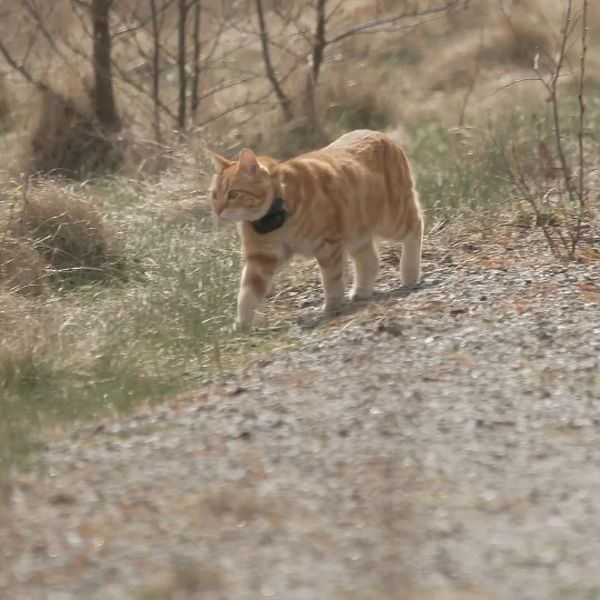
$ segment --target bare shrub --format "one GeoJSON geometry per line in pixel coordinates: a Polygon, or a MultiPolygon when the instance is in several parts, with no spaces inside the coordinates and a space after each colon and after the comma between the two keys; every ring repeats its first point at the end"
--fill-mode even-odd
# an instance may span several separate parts
{"type": "Polygon", "coordinates": [[[22,389],[34,386],[41,382],[46,374],[43,364],[42,354],[36,350],[36,345],[29,340],[24,340],[18,343],[9,344],[4,341],[0,344],[0,389],[22,389]]]}
{"type": "Polygon", "coordinates": [[[40,102],[31,135],[29,170],[35,173],[57,173],[64,176],[77,178],[85,176],[93,171],[114,169],[119,165],[121,158],[121,150],[119,141],[103,132],[96,121],[88,102],[75,102],[51,91],[46,91],[40,95],[40,102]]]}
{"type": "Polygon", "coordinates": [[[489,17],[489,12],[490,4],[483,2],[470,2],[461,9],[449,12],[446,19],[448,28],[450,32],[463,34],[470,32],[475,31],[483,25],[489,17]]]}
{"type": "Polygon", "coordinates": [[[465,35],[453,48],[426,70],[424,79],[428,89],[435,91],[450,92],[466,88],[472,83],[474,72],[480,67],[489,71],[496,67],[504,69],[508,67],[532,68],[536,55],[547,66],[552,50],[552,36],[540,24],[530,19],[511,18],[510,22],[506,21],[499,26],[487,32],[483,38],[480,32],[475,31],[465,35]]]}
{"type": "Polygon", "coordinates": [[[39,295],[47,289],[48,277],[47,263],[35,249],[31,241],[7,236],[0,239],[0,285],[11,291],[29,295],[39,295]]]}
{"type": "Polygon", "coordinates": [[[387,94],[382,89],[383,84],[377,71],[363,69],[354,72],[352,79],[344,75],[337,76],[333,73],[321,84],[320,95],[320,103],[325,106],[326,121],[335,129],[336,136],[339,132],[354,129],[368,129],[383,130],[396,124],[398,120],[398,100],[391,94],[387,94]]]}
{"type": "MultiPolygon", "coordinates": [[[[0,406],[3,399],[2,390],[16,389],[23,390],[41,381],[50,368],[53,355],[50,349],[52,343],[49,338],[49,330],[43,320],[39,318],[40,314],[37,308],[39,305],[37,300],[22,297],[0,288],[0,330],[3,334],[0,340],[0,406]]],[[[9,407],[3,405],[3,411],[9,407]]]]}
{"type": "Polygon", "coordinates": [[[15,230],[22,236],[31,238],[36,249],[51,265],[56,275],[63,279],[84,279],[104,277],[118,259],[113,246],[113,239],[100,213],[91,203],[68,188],[62,187],[54,183],[46,182],[34,189],[23,202],[16,220],[15,230]]]}
{"type": "Polygon", "coordinates": [[[543,57],[550,56],[554,48],[554,41],[552,35],[547,26],[535,19],[530,12],[514,10],[510,17],[506,19],[492,37],[484,52],[484,59],[491,61],[510,62],[521,67],[528,68],[532,66],[534,59],[538,54],[543,57]]]}
{"type": "Polygon", "coordinates": [[[450,53],[442,60],[431,68],[426,78],[428,89],[438,92],[451,92],[466,87],[473,79],[473,74],[476,69],[476,57],[470,48],[468,52],[456,53],[450,53]]]}
{"type": "Polygon", "coordinates": [[[541,227],[551,250],[555,256],[576,260],[586,248],[596,251],[593,246],[597,241],[595,207],[590,205],[591,191],[589,176],[596,171],[597,149],[592,148],[588,140],[586,73],[586,63],[588,47],[588,16],[589,0],[582,0],[578,4],[571,0],[565,0],[560,35],[551,70],[547,73],[541,68],[537,56],[533,66],[534,77],[544,88],[550,108],[547,120],[551,134],[548,140],[540,139],[537,144],[537,161],[542,168],[532,172],[523,167],[523,152],[515,142],[503,149],[507,169],[520,196],[528,204],[537,225],[541,227]],[[567,53],[579,37],[579,70],[569,72],[567,53]],[[562,97],[563,88],[558,84],[564,75],[571,76],[575,86],[575,97],[562,97]]]}
{"type": "Polygon", "coordinates": [[[326,110],[327,120],[344,130],[363,129],[383,130],[395,124],[395,108],[375,90],[367,89],[360,89],[338,102],[331,103],[326,110]]]}
{"type": "Polygon", "coordinates": [[[266,154],[278,159],[286,159],[327,144],[328,138],[322,127],[316,127],[314,122],[303,116],[299,116],[290,121],[277,112],[270,111],[255,116],[242,127],[231,132],[223,128],[221,138],[215,137],[215,142],[211,147],[220,149],[224,155],[233,157],[244,147],[250,147],[259,153],[266,154]]]}

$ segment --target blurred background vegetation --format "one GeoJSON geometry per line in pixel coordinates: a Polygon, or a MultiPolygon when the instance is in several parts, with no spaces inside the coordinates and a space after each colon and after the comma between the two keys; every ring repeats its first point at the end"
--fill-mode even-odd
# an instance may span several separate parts
{"type": "Polygon", "coordinates": [[[216,371],[242,364],[249,356],[287,340],[278,326],[238,340],[226,332],[233,310],[240,265],[236,233],[214,224],[204,193],[212,176],[208,149],[233,157],[245,145],[282,159],[324,144],[352,128],[387,130],[410,154],[430,226],[452,218],[510,219],[516,227],[544,229],[550,253],[571,260],[600,256],[598,232],[600,113],[600,4],[583,0],[309,0],[0,0],[0,464],[5,468],[20,460],[35,443],[37,429],[127,409],[189,388],[216,371]]]}

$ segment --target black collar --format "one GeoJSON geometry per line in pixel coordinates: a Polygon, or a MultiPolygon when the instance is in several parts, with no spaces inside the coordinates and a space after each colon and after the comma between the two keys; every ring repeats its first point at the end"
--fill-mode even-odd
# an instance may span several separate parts
{"type": "Polygon", "coordinates": [[[273,201],[267,213],[262,218],[250,222],[255,231],[260,234],[265,234],[276,230],[283,226],[288,216],[288,213],[284,206],[283,198],[277,196],[273,201]]]}

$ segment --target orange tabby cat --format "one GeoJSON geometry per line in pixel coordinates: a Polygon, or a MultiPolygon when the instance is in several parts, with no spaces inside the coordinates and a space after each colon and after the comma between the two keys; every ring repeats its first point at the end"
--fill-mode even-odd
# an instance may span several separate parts
{"type": "Polygon", "coordinates": [[[242,251],[245,264],[239,293],[236,325],[241,330],[251,326],[255,310],[265,297],[275,273],[295,254],[315,257],[320,267],[325,296],[325,311],[335,311],[343,304],[345,295],[344,260],[348,253],[354,262],[355,272],[352,299],[366,299],[371,295],[379,266],[374,240],[375,236],[403,242],[400,270],[403,285],[415,284],[420,275],[421,246],[423,231],[423,219],[409,164],[403,150],[385,134],[361,129],[344,135],[327,147],[281,162],[266,156],[256,156],[251,150],[243,149],[237,162],[215,155],[216,174],[212,187],[212,201],[216,213],[223,219],[241,223],[242,251]]]}

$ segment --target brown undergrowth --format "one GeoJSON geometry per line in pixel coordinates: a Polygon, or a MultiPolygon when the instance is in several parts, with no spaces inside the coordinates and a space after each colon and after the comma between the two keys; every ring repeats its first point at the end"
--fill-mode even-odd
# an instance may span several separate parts
{"type": "MultiPolygon", "coordinates": [[[[27,440],[35,441],[38,428],[124,411],[194,386],[199,382],[245,363],[246,358],[299,340],[305,334],[295,328],[304,313],[319,304],[317,275],[309,263],[287,272],[261,324],[265,327],[246,338],[235,338],[225,331],[231,321],[240,269],[237,234],[215,224],[203,199],[211,173],[206,146],[233,157],[246,143],[275,156],[294,154],[316,142],[294,123],[283,122],[273,104],[249,106],[190,133],[178,144],[150,142],[146,104],[138,103],[134,131],[140,149],[121,172],[111,175],[92,159],[97,175],[78,184],[6,177],[7,167],[33,116],[33,104],[11,77],[6,86],[10,112],[9,129],[1,138],[0,255],[0,402],[6,433],[0,436],[4,463],[11,465],[27,455],[27,440]]],[[[479,5],[448,20],[438,20],[409,33],[387,33],[341,43],[326,64],[316,93],[322,137],[325,141],[354,126],[397,130],[413,164],[430,231],[452,230],[455,244],[466,243],[456,221],[484,229],[498,227],[539,239],[541,228],[565,226],[564,216],[554,207],[556,177],[547,175],[560,163],[553,141],[552,106],[537,82],[513,83],[529,76],[532,49],[548,50],[546,31],[551,31],[557,15],[548,4],[529,0],[521,8],[547,9],[548,22],[529,16],[517,37],[501,16],[479,5]],[[548,201],[548,211],[536,216],[505,158],[517,161],[537,200],[548,201]],[[498,46],[480,44],[480,29],[491,31],[498,46]]],[[[86,173],[85,159],[90,123],[50,97],[41,117],[39,168],[54,169],[52,161],[64,151],[70,173],[86,173]],[[76,137],[63,147],[59,133],[72,134],[76,137]]],[[[600,105],[597,100],[597,52],[590,50],[586,88],[589,92],[584,141],[590,209],[598,207],[597,150],[600,128],[600,105]]],[[[584,229],[577,260],[595,260],[600,253],[597,224],[584,229]]],[[[572,101],[578,89],[562,79],[558,86],[572,101]]],[[[598,15],[595,6],[590,14],[590,48],[598,15]]],[[[572,103],[564,104],[567,125],[574,125],[572,103]]],[[[572,140],[564,146],[569,156],[577,149],[572,140]]],[[[301,103],[302,86],[292,87],[301,103]]],[[[336,327],[317,319],[315,327],[336,327]]],[[[250,52],[244,58],[257,61],[257,56],[250,52]]],[[[247,82],[248,93],[257,82],[247,82]]],[[[441,251],[434,260],[445,260],[441,251]]]]}
{"type": "Polygon", "coordinates": [[[88,100],[78,101],[71,97],[65,97],[50,90],[40,94],[37,112],[27,145],[25,164],[29,172],[57,175],[65,177],[84,178],[91,173],[114,170],[121,163],[122,141],[102,130],[93,116],[88,100]]]}

